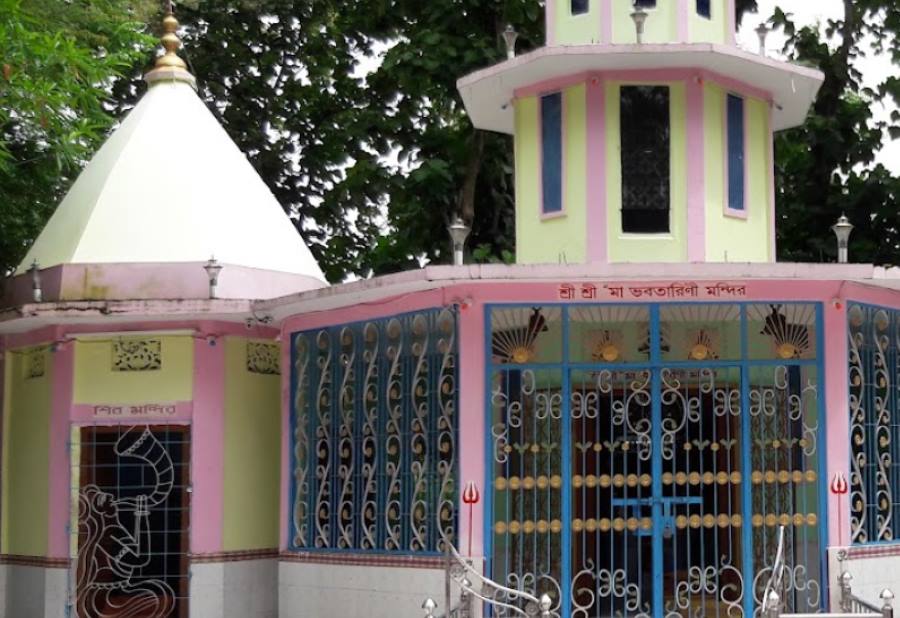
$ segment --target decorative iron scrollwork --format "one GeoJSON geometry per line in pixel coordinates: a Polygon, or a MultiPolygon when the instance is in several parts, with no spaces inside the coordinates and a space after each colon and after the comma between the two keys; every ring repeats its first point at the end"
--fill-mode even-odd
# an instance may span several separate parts
{"type": "Polygon", "coordinates": [[[246,347],[246,367],[249,372],[266,375],[280,375],[280,347],[276,344],[261,342],[248,341],[246,347]]]}
{"type": "Polygon", "coordinates": [[[162,361],[161,339],[121,339],[112,342],[113,361],[112,365],[113,371],[121,372],[140,371],[152,371],[161,369],[162,361]]]}
{"type": "Polygon", "coordinates": [[[454,538],[456,522],[457,365],[456,358],[456,313],[450,309],[428,311],[295,334],[292,364],[295,388],[293,399],[294,439],[294,499],[291,537],[295,548],[347,549],[362,551],[417,552],[443,551],[445,538],[454,538]]]}
{"type": "Polygon", "coordinates": [[[25,356],[25,362],[24,366],[26,379],[33,379],[43,377],[46,373],[46,349],[42,347],[29,350],[25,356]]]}
{"type": "Polygon", "coordinates": [[[900,467],[900,433],[897,429],[896,420],[899,413],[895,393],[900,372],[900,312],[861,304],[854,304],[848,309],[849,397],[851,459],[850,482],[851,540],[855,543],[892,541],[896,539],[897,518],[900,513],[900,488],[896,481],[900,467]]]}

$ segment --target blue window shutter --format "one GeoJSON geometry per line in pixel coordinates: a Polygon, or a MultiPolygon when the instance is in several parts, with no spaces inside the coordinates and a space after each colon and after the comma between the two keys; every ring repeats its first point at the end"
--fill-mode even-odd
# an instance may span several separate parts
{"type": "Polygon", "coordinates": [[[711,18],[711,4],[710,0],[696,0],[696,10],[699,15],[706,18],[711,18]]]}
{"type": "Polygon", "coordinates": [[[542,171],[543,213],[549,213],[562,212],[562,96],[560,92],[541,97],[542,147],[542,171]]]}
{"type": "Polygon", "coordinates": [[[745,147],[744,98],[729,94],[727,102],[728,187],[728,206],[735,210],[744,210],[745,182],[745,167],[744,163],[745,147]]]}
{"type": "Polygon", "coordinates": [[[571,0],[570,6],[572,15],[577,15],[587,13],[589,10],[589,0],[571,0]]]}

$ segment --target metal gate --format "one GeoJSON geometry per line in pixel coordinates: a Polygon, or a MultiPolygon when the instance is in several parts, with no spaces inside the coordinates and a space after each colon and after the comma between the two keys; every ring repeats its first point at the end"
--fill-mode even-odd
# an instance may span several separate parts
{"type": "Polygon", "coordinates": [[[116,425],[77,427],[73,433],[73,471],[77,493],[77,514],[73,513],[73,547],[76,551],[70,588],[75,618],[114,618],[118,617],[171,618],[188,616],[188,554],[189,510],[188,497],[190,436],[188,427],[171,425],[116,425]]]}
{"type": "Polygon", "coordinates": [[[583,617],[620,616],[754,616],[774,559],[778,525],[788,526],[788,606],[795,611],[814,611],[821,606],[825,511],[818,447],[824,428],[821,402],[817,399],[817,305],[696,304],[692,305],[489,307],[491,357],[489,405],[491,417],[489,556],[492,578],[516,589],[553,597],[555,615],[583,617]]]}

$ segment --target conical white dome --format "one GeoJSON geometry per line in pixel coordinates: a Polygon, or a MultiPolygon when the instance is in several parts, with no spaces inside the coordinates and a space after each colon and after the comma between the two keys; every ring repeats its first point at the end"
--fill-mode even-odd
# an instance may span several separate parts
{"type": "Polygon", "coordinates": [[[84,169],[17,270],[23,273],[36,259],[42,268],[65,264],[207,262],[212,255],[221,263],[305,276],[324,282],[322,271],[291,222],[258,174],[194,91],[184,72],[181,79],[153,79],[147,93],[84,169]]]}

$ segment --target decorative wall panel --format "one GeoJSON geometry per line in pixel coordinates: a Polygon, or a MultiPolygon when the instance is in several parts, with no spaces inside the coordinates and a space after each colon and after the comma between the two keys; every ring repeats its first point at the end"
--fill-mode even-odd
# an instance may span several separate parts
{"type": "Polygon", "coordinates": [[[455,311],[444,308],[294,334],[292,341],[293,416],[291,545],[296,549],[401,552],[439,552],[455,538],[457,499],[457,355],[455,311]]]}
{"type": "Polygon", "coordinates": [[[247,363],[247,370],[252,373],[267,375],[276,375],[280,374],[280,347],[276,344],[261,342],[248,341],[246,347],[247,363]]]}
{"type": "Polygon", "coordinates": [[[112,342],[112,352],[113,356],[112,363],[113,370],[122,372],[129,371],[148,371],[159,370],[162,365],[162,358],[161,339],[121,339],[112,342]]]}

